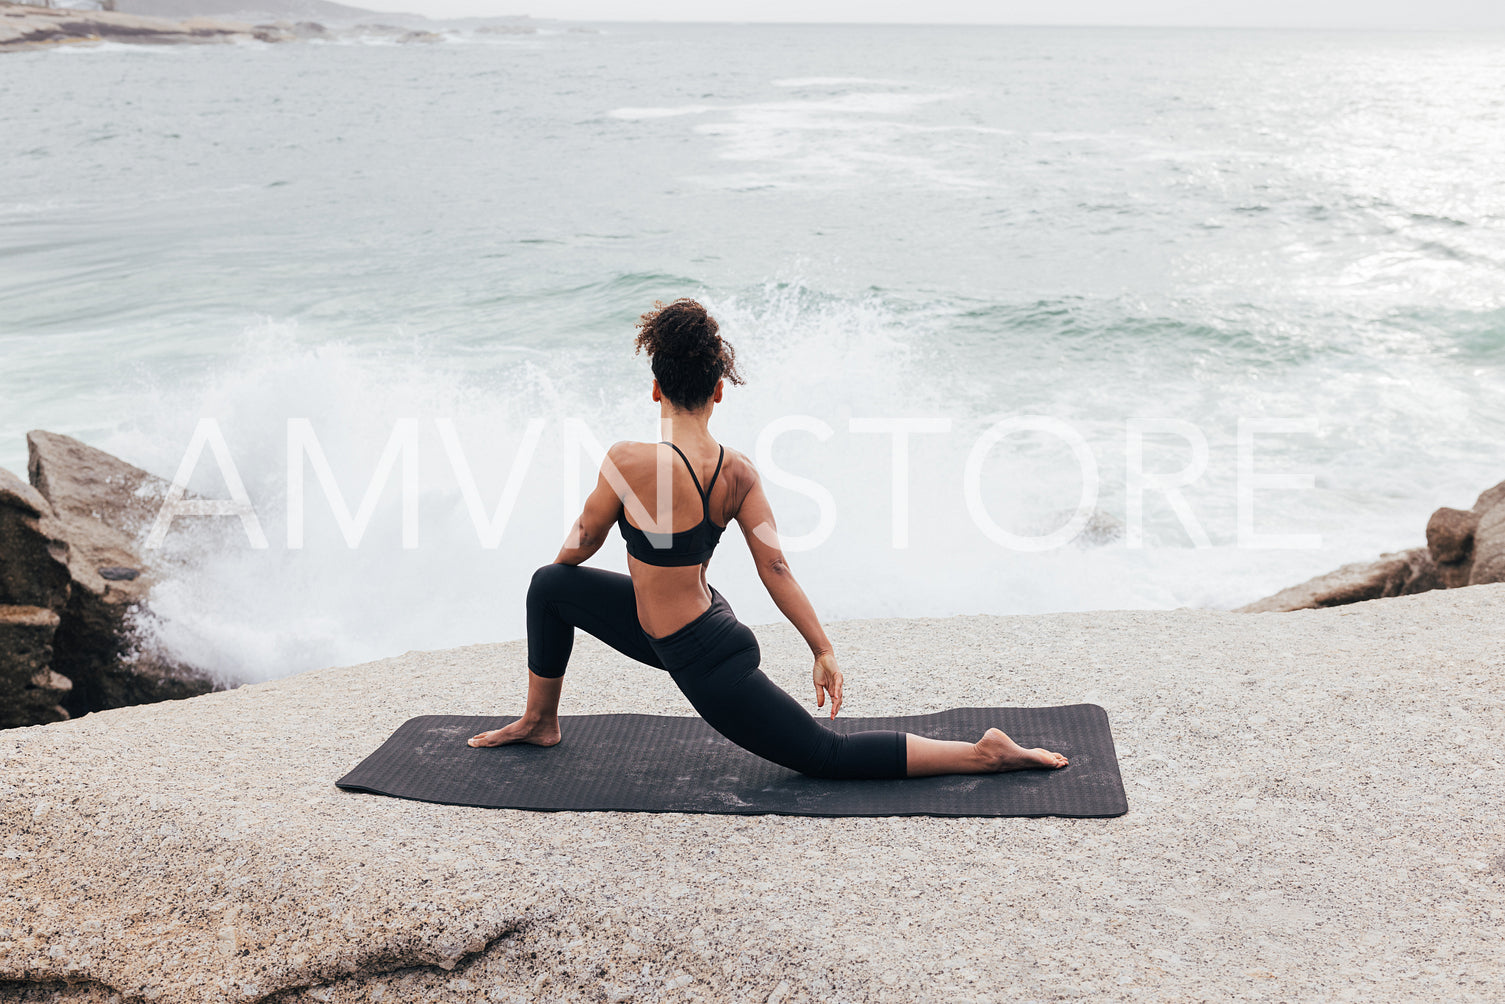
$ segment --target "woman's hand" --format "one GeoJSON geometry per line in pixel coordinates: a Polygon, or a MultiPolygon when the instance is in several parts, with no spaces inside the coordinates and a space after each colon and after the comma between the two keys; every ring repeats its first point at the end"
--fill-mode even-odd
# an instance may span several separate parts
{"type": "Polygon", "coordinates": [[[813,672],[813,678],[817,699],[817,707],[823,707],[828,693],[831,699],[830,718],[834,720],[842,704],[843,677],[837,666],[833,652],[827,652],[816,656],[813,672]]]}

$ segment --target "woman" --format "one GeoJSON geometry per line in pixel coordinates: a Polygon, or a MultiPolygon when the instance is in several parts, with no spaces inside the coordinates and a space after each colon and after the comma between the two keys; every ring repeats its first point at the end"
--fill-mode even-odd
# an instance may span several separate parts
{"type": "Polygon", "coordinates": [[[619,442],[609,450],[592,494],[554,563],[535,572],[527,597],[529,685],[526,711],[519,721],[469,739],[470,746],[485,747],[521,742],[547,746],[559,743],[558,703],[576,626],[632,658],[667,671],[693,706],[722,735],[750,752],[804,774],[834,778],[896,778],[1067,766],[1067,758],[1047,750],[1022,748],[996,728],[974,743],[943,741],[887,730],[842,735],[823,726],[759,669],[759,647],[752,631],[737,620],[725,598],[706,582],[706,566],[727,523],[738,522],[767,592],[811,647],[817,708],[829,701],[832,720],[842,705],[843,679],[829,641],[780,549],[773,516],[755,468],[743,455],[718,445],[707,426],[727,380],[740,385],[733,348],[718,335],[718,325],[695,300],[682,299],[642,315],[635,345],[652,360],[652,398],[661,405],[662,444],[619,442]],[[615,521],[626,542],[630,576],[580,565],[598,550],[615,521]]]}

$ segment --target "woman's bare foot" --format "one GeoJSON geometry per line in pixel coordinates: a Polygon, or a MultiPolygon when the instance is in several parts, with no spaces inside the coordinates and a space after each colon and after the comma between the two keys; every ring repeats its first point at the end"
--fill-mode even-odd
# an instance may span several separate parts
{"type": "Polygon", "coordinates": [[[468,745],[474,747],[491,747],[515,743],[525,743],[548,747],[560,743],[561,735],[557,717],[551,717],[546,719],[520,719],[500,729],[481,733],[468,740],[468,745]]]}
{"type": "Polygon", "coordinates": [[[978,752],[992,771],[999,772],[1036,768],[1057,769],[1067,766],[1068,760],[1065,756],[1041,748],[1027,749],[1014,742],[1008,735],[996,728],[990,728],[975,745],[978,752]]]}

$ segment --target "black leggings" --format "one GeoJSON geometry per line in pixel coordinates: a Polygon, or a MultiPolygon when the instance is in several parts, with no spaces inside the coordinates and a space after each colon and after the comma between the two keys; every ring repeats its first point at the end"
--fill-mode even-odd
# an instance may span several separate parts
{"type": "Polygon", "coordinates": [[[528,667],[541,677],[562,678],[572,649],[574,628],[578,626],[632,659],[667,671],[698,713],[724,737],[754,754],[804,774],[830,778],[901,778],[906,776],[906,733],[890,731],[871,731],[842,735],[823,726],[759,669],[760,651],[753,632],[737,620],[725,598],[712,588],[712,606],[684,627],[662,639],[650,637],[640,625],[630,576],[589,567],[550,564],[534,573],[527,597],[528,667]]]}

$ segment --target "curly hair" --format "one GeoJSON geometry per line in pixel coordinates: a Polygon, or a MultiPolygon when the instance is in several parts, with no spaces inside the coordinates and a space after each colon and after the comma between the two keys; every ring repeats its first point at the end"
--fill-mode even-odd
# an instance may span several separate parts
{"type": "Polygon", "coordinates": [[[734,348],[718,334],[719,325],[695,299],[682,298],[666,305],[658,300],[651,311],[642,314],[637,325],[636,352],[648,351],[652,371],[664,396],[679,408],[694,410],[704,405],[713,395],[717,382],[722,379],[739,385],[745,382],[736,368],[734,348]]]}

